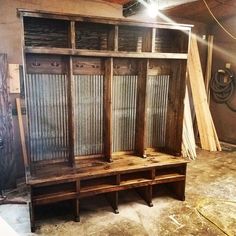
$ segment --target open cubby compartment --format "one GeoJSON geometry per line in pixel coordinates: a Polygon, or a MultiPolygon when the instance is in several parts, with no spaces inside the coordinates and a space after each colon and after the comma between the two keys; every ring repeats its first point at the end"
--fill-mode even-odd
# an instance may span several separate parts
{"type": "Polygon", "coordinates": [[[112,82],[112,131],[113,129],[112,136],[112,150],[115,154],[115,152],[126,151],[131,152],[135,150],[136,121],[137,105],[137,94],[138,72],[138,64],[139,60],[135,59],[122,59],[114,58],[114,66],[112,82]]]}
{"type": "Polygon", "coordinates": [[[25,46],[49,47],[64,48],[68,48],[70,44],[69,39],[69,21],[42,18],[32,17],[24,17],[24,34],[25,46]]]}
{"type": "Polygon", "coordinates": [[[146,97],[146,111],[145,115],[146,119],[146,131],[145,140],[146,154],[151,153],[154,151],[165,151],[167,134],[168,112],[169,95],[169,91],[170,81],[172,76],[172,72],[170,60],[153,59],[149,59],[149,62],[147,70],[146,97]]]}
{"type": "Polygon", "coordinates": [[[149,59],[147,82],[147,88],[146,92],[147,96],[146,103],[146,137],[145,144],[146,148],[152,148],[152,149],[173,155],[180,156],[181,154],[182,132],[182,128],[183,108],[186,84],[186,60],[176,59],[149,59]]]}
{"type": "Polygon", "coordinates": [[[130,172],[127,173],[127,172],[120,175],[120,184],[123,185],[141,183],[146,181],[147,182],[151,180],[152,180],[152,171],[151,169],[149,170],[142,170],[130,172]]]}
{"type": "Polygon", "coordinates": [[[115,26],[113,25],[105,24],[101,24],[89,22],[76,22],[75,29],[75,36],[76,48],[80,49],[95,50],[113,50],[114,48],[114,32],[115,26]]]}
{"type": "Polygon", "coordinates": [[[104,116],[103,111],[104,103],[103,99],[104,95],[104,60],[103,58],[83,57],[73,57],[73,62],[74,96],[75,94],[74,103],[74,119],[75,125],[74,132],[75,136],[74,143],[74,153],[76,157],[88,156],[103,155],[104,153],[103,133],[104,121],[104,116]]]}
{"type": "Polygon", "coordinates": [[[56,195],[62,193],[75,193],[76,191],[76,182],[66,182],[68,183],[63,183],[55,184],[47,186],[41,186],[32,188],[31,194],[33,198],[35,198],[48,195],[48,196],[52,195],[56,195]]]}
{"type": "Polygon", "coordinates": [[[176,177],[181,176],[185,176],[186,172],[186,168],[185,165],[180,165],[178,166],[173,166],[161,167],[155,168],[155,178],[159,179],[160,178],[170,177],[173,176],[173,177],[176,176],[176,177]]]}
{"type": "Polygon", "coordinates": [[[90,191],[94,193],[95,190],[97,190],[97,191],[112,187],[115,187],[117,183],[117,176],[115,175],[110,175],[112,176],[96,177],[88,179],[84,179],[80,180],[80,193],[82,194],[90,191]]]}
{"type": "Polygon", "coordinates": [[[146,120],[146,124],[145,147],[147,148],[147,152],[154,150],[162,151],[165,147],[166,135],[166,125],[168,122],[168,116],[167,118],[168,110],[168,105],[169,87],[171,75],[171,69],[170,64],[168,60],[150,59],[148,66],[146,89],[146,114],[145,112],[146,120]]]}
{"type": "Polygon", "coordinates": [[[52,55],[26,54],[26,73],[24,82],[25,82],[24,86],[26,93],[26,100],[29,142],[29,157],[31,165],[31,171],[36,173],[40,172],[40,169],[35,166],[41,166],[41,170],[44,166],[51,164],[52,168],[57,162],[67,166],[69,162],[69,144],[67,136],[68,134],[68,122],[67,118],[68,100],[67,91],[68,87],[67,70],[67,58],[62,56],[52,55]]]}
{"type": "Polygon", "coordinates": [[[155,52],[168,53],[187,53],[188,51],[188,43],[189,31],[176,30],[170,29],[157,28],[156,30],[155,41],[155,52]]]}
{"type": "Polygon", "coordinates": [[[118,33],[118,51],[135,52],[150,52],[151,50],[151,28],[145,28],[133,26],[119,26],[118,33]]]}

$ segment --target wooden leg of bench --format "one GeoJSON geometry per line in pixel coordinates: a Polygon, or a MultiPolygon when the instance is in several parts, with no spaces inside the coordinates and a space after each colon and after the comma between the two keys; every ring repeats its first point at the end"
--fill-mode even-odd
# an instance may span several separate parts
{"type": "Polygon", "coordinates": [[[152,198],[152,186],[146,186],[142,187],[136,188],[137,193],[141,196],[142,199],[146,202],[149,207],[153,207],[152,198]]]}
{"type": "Polygon", "coordinates": [[[76,222],[80,222],[80,215],[79,212],[80,214],[79,209],[79,199],[76,199],[75,202],[75,220],[76,222]]]}
{"type": "Polygon", "coordinates": [[[185,199],[185,181],[178,181],[180,182],[169,183],[168,186],[170,189],[174,194],[178,200],[184,201],[185,199]]]}
{"type": "Polygon", "coordinates": [[[36,231],[35,220],[35,216],[34,207],[32,203],[30,201],[29,206],[30,219],[31,231],[31,232],[35,232],[36,231]]]}
{"type": "Polygon", "coordinates": [[[113,209],[115,214],[118,214],[119,213],[118,208],[118,192],[111,192],[106,194],[107,199],[110,203],[113,209]]]}

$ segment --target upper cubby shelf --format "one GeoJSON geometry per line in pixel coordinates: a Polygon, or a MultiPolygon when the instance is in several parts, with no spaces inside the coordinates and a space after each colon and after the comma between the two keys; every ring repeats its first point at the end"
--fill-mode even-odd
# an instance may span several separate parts
{"type": "Polygon", "coordinates": [[[191,29],[190,25],[184,25],[141,22],[117,19],[92,17],[59,15],[50,13],[38,13],[29,11],[19,10],[23,17],[24,33],[24,44],[26,53],[35,53],[90,56],[127,57],[150,58],[165,58],[186,59],[188,50],[188,40],[191,29]]]}
{"type": "Polygon", "coordinates": [[[114,32],[114,26],[107,24],[90,23],[84,22],[76,22],[75,27],[75,37],[76,47],[77,49],[98,50],[114,50],[113,36],[114,32]]]}
{"type": "Polygon", "coordinates": [[[58,20],[39,18],[24,17],[24,32],[25,46],[50,47],[64,48],[68,48],[69,47],[69,43],[68,32],[69,22],[67,21],[62,20],[58,20]]]}

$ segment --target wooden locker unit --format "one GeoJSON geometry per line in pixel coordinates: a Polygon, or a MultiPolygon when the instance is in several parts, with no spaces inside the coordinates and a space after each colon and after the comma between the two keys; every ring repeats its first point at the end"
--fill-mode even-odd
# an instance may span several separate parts
{"type": "Polygon", "coordinates": [[[18,9],[23,25],[23,44],[24,66],[28,127],[28,137],[30,172],[27,181],[31,191],[31,200],[30,207],[32,232],[35,230],[35,223],[37,216],[34,210],[42,205],[69,200],[74,202],[73,208],[76,220],[79,221],[79,207],[81,198],[102,194],[106,195],[115,213],[118,213],[118,201],[119,191],[130,189],[135,189],[148,205],[152,207],[152,189],[159,184],[166,184],[174,191],[178,199],[184,200],[184,192],[187,162],[180,157],[181,153],[184,90],[186,83],[186,67],[189,35],[191,31],[191,26],[185,25],[141,22],[121,19],[62,14],[18,9]]]}

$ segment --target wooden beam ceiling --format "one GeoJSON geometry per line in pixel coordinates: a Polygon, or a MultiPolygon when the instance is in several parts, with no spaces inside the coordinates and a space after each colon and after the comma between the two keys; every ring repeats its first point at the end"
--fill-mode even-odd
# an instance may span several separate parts
{"type": "MultiPolygon", "coordinates": [[[[164,14],[170,17],[174,17],[190,19],[196,21],[207,23],[210,23],[214,21],[214,20],[208,11],[203,1],[204,0],[197,0],[199,1],[191,2],[172,7],[168,9],[162,11],[164,14]]],[[[222,20],[231,16],[236,15],[236,1],[234,0],[206,0],[206,1],[214,15],[216,16],[218,20],[222,20]]],[[[105,0],[107,1],[127,6],[127,4],[136,2],[133,0],[105,0]]],[[[131,15],[134,14],[140,10],[143,6],[138,6],[134,4],[134,8],[132,12],[131,10],[131,15]]],[[[138,0],[135,1],[138,2],[138,0]]],[[[163,0],[158,0],[161,1],[163,0]]]]}
{"type": "MultiPolygon", "coordinates": [[[[199,1],[194,2],[181,5],[163,11],[163,13],[169,16],[175,17],[179,17],[193,20],[207,23],[211,23],[214,20],[208,11],[203,1],[199,0],[199,1]]],[[[236,14],[236,1],[234,0],[206,0],[207,3],[209,7],[218,20],[222,20],[228,17],[232,16],[236,14]]]]}

